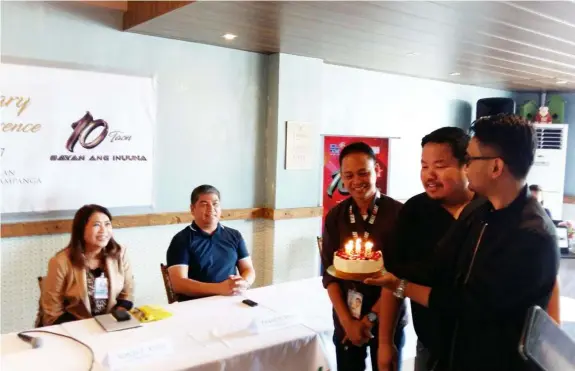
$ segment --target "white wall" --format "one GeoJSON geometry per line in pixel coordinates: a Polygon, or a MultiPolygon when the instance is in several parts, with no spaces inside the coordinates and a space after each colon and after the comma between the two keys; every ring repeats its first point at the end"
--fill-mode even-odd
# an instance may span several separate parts
{"type": "Polygon", "coordinates": [[[575,204],[565,204],[564,202],[563,207],[563,212],[562,219],[565,220],[575,221],[575,204]]]}
{"type": "Polygon", "coordinates": [[[421,147],[420,143],[423,136],[442,126],[468,126],[475,115],[475,104],[478,99],[488,97],[508,97],[510,93],[503,91],[400,76],[326,64],[324,69],[323,114],[321,135],[348,135],[382,137],[396,137],[401,139],[393,139],[390,144],[388,195],[402,201],[422,191],[419,177],[421,147]]]}

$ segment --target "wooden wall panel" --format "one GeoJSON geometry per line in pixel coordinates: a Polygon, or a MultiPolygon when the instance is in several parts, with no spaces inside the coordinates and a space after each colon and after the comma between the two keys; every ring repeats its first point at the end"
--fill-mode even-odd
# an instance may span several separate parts
{"type": "MultiPolygon", "coordinates": [[[[228,209],[222,211],[222,220],[246,220],[262,218],[272,220],[283,220],[322,217],[323,211],[323,207],[308,207],[306,208],[274,209],[266,208],[228,209]]],[[[72,220],[68,219],[64,220],[53,220],[15,223],[1,223],[1,237],[4,238],[69,233],[71,230],[72,220]]],[[[114,228],[127,228],[153,226],[175,224],[190,223],[194,220],[189,212],[175,212],[171,213],[162,213],[120,216],[114,217],[113,224],[114,228]]],[[[575,204],[575,196],[564,196],[564,203],[569,204],[575,204]]]]}
{"type": "Polygon", "coordinates": [[[266,219],[277,220],[306,218],[321,217],[323,213],[323,207],[310,207],[308,208],[301,208],[279,209],[264,209],[264,213],[263,217],[266,219]]]}
{"type": "MultiPolygon", "coordinates": [[[[308,208],[276,210],[260,208],[234,209],[222,210],[222,220],[246,220],[264,218],[276,220],[279,219],[287,219],[317,217],[322,215],[322,207],[316,208],[308,208]]],[[[67,219],[65,220],[53,220],[15,223],[1,223],[1,238],[68,233],[71,231],[72,220],[67,219]]],[[[151,226],[174,224],[190,223],[194,220],[189,212],[175,212],[173,213],[162,213],[135,215],[116,216],[113,220],[113,224],[114,228],[127,228],[151,226]]]]}

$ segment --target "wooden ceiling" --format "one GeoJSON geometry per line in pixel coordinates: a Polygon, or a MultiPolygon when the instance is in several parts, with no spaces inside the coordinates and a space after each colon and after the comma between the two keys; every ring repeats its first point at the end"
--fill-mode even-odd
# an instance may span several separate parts
{"type": "Polygon", "coordinates": [[[215,45],[263,53],[285,53],[320,58],[329,63],[472,85],[517,90],[575,90],[575,1],[509,2],[498,1],[470,2],[356,1],[253,1],[137,2],[130,1],[124,17],[124,31],[215,45]],[[221,36],[227,33],[238,35],[235,40],[227,41],[221,36]]]}

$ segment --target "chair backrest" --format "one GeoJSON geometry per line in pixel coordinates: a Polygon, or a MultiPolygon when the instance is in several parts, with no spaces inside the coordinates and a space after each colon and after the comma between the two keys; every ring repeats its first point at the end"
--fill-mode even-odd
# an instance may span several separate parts
{"type": "Polygon", "coordinates": [[[178,301],[178,298],[172,287],[168,271],[167,266],[162,263],[161,263],[160,267],[161,267],[162,278],[163,278],[165,288],[168,301],[169,304],[171,304],[178,301]]]}
{"type": "Polygon", "coordinates": [[[323,241],[322,237],[318,236],[317,239],[317,244],[320,255],[320,257],[322,253],[323,241]]]}
{"type": "Polygon", "coordinates": [[[38,305],[38,309],[37,314],[34,325],[35,328],[39,328],[42,327],[42,321],[43,313],[41,305],[41,299],[43,288],[43,281],[44,277],[38,275],[37,279],[40,292],[40,296],[38,305]]]}

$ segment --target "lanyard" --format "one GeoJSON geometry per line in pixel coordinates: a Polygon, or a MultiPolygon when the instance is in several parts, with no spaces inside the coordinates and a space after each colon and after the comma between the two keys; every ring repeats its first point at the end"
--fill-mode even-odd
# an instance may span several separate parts
{"type": "MultiPolygon", "coordinates": [[[[370,226],[373,225],[376,219],[379,207],[377,203],[377,201],[380,196],[380,194],[378,190],[374,198],[374,206],[372,210],[371,214],[368,220],[368,223],[370,226]]],[[[353,211],[353,205],[349,205],[349,212],[350,224],[356,224],[355,215],[353,211]]],[[[364,232],[364,240],[367,240],[370,234],[370,232],[366,230],[364,232]]],[[[358,232],[356,231],[352,231],[353,238],[356,239],[358,238],[358,232]]]]}

